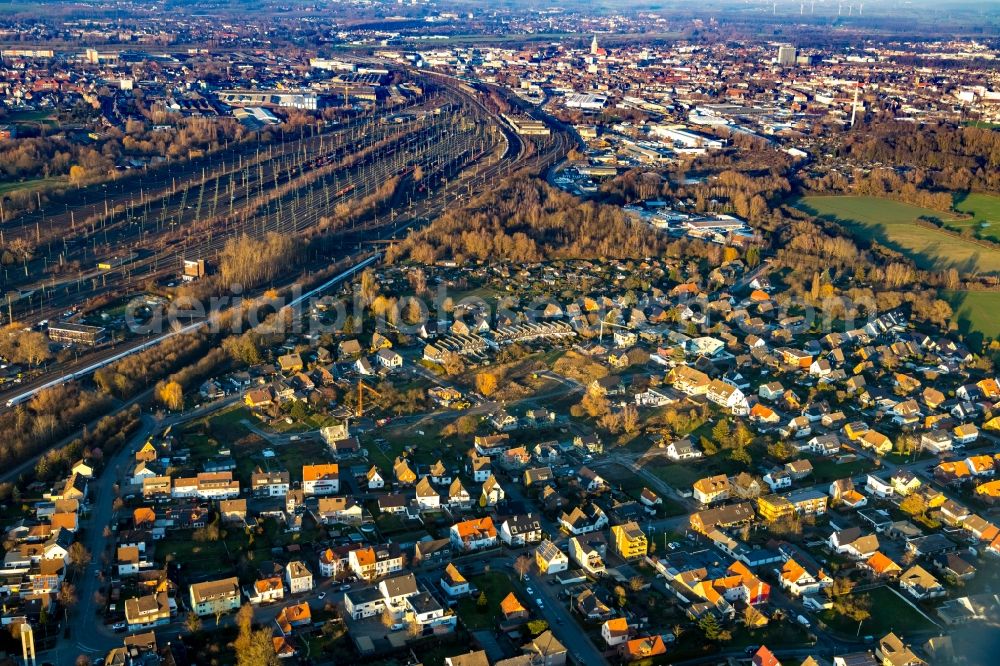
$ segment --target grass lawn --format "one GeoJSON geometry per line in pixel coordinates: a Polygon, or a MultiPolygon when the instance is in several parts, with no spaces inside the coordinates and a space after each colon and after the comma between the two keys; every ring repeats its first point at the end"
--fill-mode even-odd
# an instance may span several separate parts
{"type": "MultiPolygon", "coordinates": [[[[601,474],[609,484],[620,487],[622,491],[638,501],[642,491],[648,484],[640,477],[635,474],[629,469],[621,465],[609,465],[601,469],[601,474]]],[[[681,515],[687,512],[686,506],[668,497],[661,497],[662,503],[656,513],[663,517],[681,515]]]]}
{"type": "Polygon", "coordinates": [[[418,657],[421,663],[427,666],[443,666],[446,658],[465,654],[470,651],[470,636],[459,627],[453,635],[438,637],[427,637],[409,646],[418,657]]]}
{"type": "Polygon", "coordinates": [[[841,224],[864,240],[876,241],[913,259],[921,269],[938,270],[954,267],[966,272],[983,271],[1000,271],[1000,251],[981,246],[972,241],[956,238],[937,230],[917,225],[916,220],[922,216],[936,217],[950,224],[955,221],[945,213],[876,197],[840,196],[807,196],[799,199],[795,204],[799,209],[827,220],[841,224]]]}
{"type": "Polygon", "coordinates": [[[157,542],[156,547],[157,559],[164,562],[168,556],[172,556],[172,560],[180,564],[184,572],[189,576],[197,576],[215,571],[223,572],[228,570],[227,565],[245,542],[245,536],[241,533],[235,535],[231,534],[224,540],[199,542],[192,538],[193,530],[180,530],[171,533],[165,538],[157,542]]]}
{"type": "Polygon", "coordinates": [[[0,183],[0,195],[8,195],[13,192],[25,190],[25,191],[46,190],[59,185],[67,185],[66,177],[49,177],[20,181],[6,182],[0,183]]]}
{"type": "Polygon", "coordinates": [[[1000,335],[1000,292],[980,291],[945,291],[940,295],[951,304],[954,312],[953,318],[963,332],[977,332],[992,338],[1000,335]]]}
{"type": "Polygon", "coordinates": [[[401,426],[385,428],[379,434],[385,441],[384,448],[374,444],[368,446],[372,462],[384,470],[391,470],[396,457],[402,454],[410,447],[410,459],[418,464],[433,464],[440,458],[448,465],[462,460],[462,452],[454,447],[458,438],[441,439],[440,430],[447,422],[443,421],[428,421],[417,424],[407,423],[401,426]]]}
{"type": "Polygon", "coordinates": [[[212,435],[224,445],[228,445],[250,434],[250,430],[241,422],[245,420],[255,423],[256,419],[246,407],[241,406],[220,413],[208,419],[209,428],[212,435]]]}
{"type": "MultiPolygon", "coordinates": [[[[463,598],[456,607],[456,611],[469,630],[488,629],[498,626],[500,616],[500,605],[503,600],[513,589],[511,580],[506,574],[498,572],[492,572],[472,577],[469,581],[485,594],[487,601],[485,609],[478,608],[478,595],[470,598],[463,598]]],[[[527,602],[522,599],[522,605],[527,602]]]]}
{"type": "Polygon", "coordinates": [[[39,110],[16,110],[9,113],[6,117],[6,121],[10,123],[37,123],[44,122],[47,124],[55,124],[53,117],[54,111],[50,109],[41,109],[39,110]]]}
{"type": "Polygon", "coordinates": [[[726,644],[726,648],[739,647],[745,647],[751,645],[766,645],[786,647],[811,643],[809,632],[792,620],[773,621],[763,628],[748,631],[745,626],[741,624],[733,628],[733,640],[726,644]]]}
{"type": "Polygon", "coordinates": [[[813,478],[816,483],[824,483],[867,472],[874,468],[873,462],[866,458],[859,458],[850,462],[839,463],[837,458],[814,458],[810,460],[813,465],[813,478]]]}
{"type": "Polygon", "coordinates": [[[657,476],[676,489],[677,488],[690,488],[694,482],[703,477],[708,475],[704,467],[689,466],[682,464],[661,464],[654,462],[648,465],[648,468],[657,476]]]}
{"type": "MultiPolygon", "coordinates": [[[[906,633],[933,630],[937,628],[892,590],[886,587],[880,587],[860,594],[869,598],[871,617],[862,622],[860,635],[882,636],[891,631],[906,633]]],[[[821,620],[834,632],[854,636],[858,633],[858,622],[837,614],[831,609],[820,613],[821,620]]]]}

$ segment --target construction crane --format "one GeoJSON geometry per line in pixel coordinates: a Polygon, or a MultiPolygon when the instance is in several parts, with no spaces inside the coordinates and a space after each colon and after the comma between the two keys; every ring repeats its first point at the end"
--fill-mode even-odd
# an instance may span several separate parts
{"type": "Polygon", "coordinates": [[[363,399],[364,391],[366,390],[376,396],[381,397],[380,393],[374,389],[368,386],[362,381],[359,378],[358,385],[358,401],[356,413],[356,416],[360,418],[363,414],[363,399]]]}
{"type": "Polygon", "coordinates": [[[633,330],[631,326],[608,322],[602,317],[601,322],[599,337],[599,341],[603,342],[604,327],[607,326],[629,330],[633,330]]]}

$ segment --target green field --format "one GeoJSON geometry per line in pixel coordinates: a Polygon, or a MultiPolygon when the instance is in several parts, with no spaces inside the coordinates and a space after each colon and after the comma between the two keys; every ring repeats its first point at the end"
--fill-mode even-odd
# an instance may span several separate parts
{"type": "Polygon", "coordinates": [[[951,221],[947,226],[960,230],[970,226],[978,237],[1000,242],[1000,197],[986,194],[962,194],[955,197],[954,207],[956,210],[971,216],[971,219],[951,221]]]}
{"type": "Polygon", "coordinates": [[[938,211],[875,197],[839,196],[806,196],[794,203],[799,209],[827,220],[841,224],[863,239],[877,242],[910,257],[921,269],[938,270],[954,267],[964,272],[987,272],[1000,271],[1000,251],[982,246],[972,241],[954,237],[941,231],[917,225],[916,220],[922,216],[936,217],[951,225],[956,221],[938,211]]]}
{"type": "Polygon", "coordinates": [[[960,291],[956,292],[942,292],[942,297],[950,303],[954,311],[953,319],[958,323],[959,327],[963,332],[976,331],[990,338],[1000,336],[1000,292],[982,291],[960,291]]]}

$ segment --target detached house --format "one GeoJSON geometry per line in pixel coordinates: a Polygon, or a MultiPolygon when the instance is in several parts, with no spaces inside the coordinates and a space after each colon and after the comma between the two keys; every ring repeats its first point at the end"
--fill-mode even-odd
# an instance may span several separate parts
{"type": "Polygon", "coordinates": [[[510,516],[500,525],[500,539],[509,546],[517,547],[539,542],[542,538],[542,528],[539,520],[533,513],[510,516]]]}
{"type": "Polygon", "coordinates": [[[495,476],[491,474],[487,480],[483,483],[480,500],[480,505],[484,507],[494,507],[505,499],[506,493],[500,485],[495,476]]]}
{"type": "Polygon", "coordinates": [[[472,519],[454,524],[450,530],[450,537],[453,547],[460,552],[468,552],[493,547],[498,544],[497,531],[490,516],[479,519],[472,519]]]}
{"type": "Polygon", "coordinates": [[[789,559],[783,566],[779,575],[779,582],[782,588],[787,590],[792,594],[796,596],[811,595],[819,593],[822,589],[832,586],[834,580],[822,570],[810,571],[793,559],[789,559]]]}
{"type": "Polygon", "coordinates": [[[627,620],[623,617],[609,619],[601,625],[601,635],[607,645],[612,647],[627,642],[629,637],[629,626],[627,620]]]}
{"type": "Polygon", "coordinates": [[[604,479],[589,467],[584,466],[579,469],[576,475],[578,481],[583,489],[589,492],[599,492],[607,488],[607,484],[604,479]]]}
{"type": "Polygon", "coordinates": [[[431,484],[429,477],[423,477],[417,484],[415,489],[417,506],[422,510],[435,510],[440,508],[440,497],[437,491],[431,484]]]}
{"type": "Polygon", "coordinates": [[[613,526],[611,530],[615,551],[619,556],[626,560],[634,559],[646,556],[648,546],[646,536],[635,521],[624,524],[613,526]]]}
{"type": "Polygon", "coordinates": [[[867,560],[879,550],[879,541],[875,534],[863,535],[860,528],[853,527],[835,532],[828,539],[829,546],[838,553],[846,555],[856,560],[867,560]]]}
{"type": "Polygon", "coordinates": [[[329,495],[339,493],[339,466],[335,464],[321,464],[317,465],[304,465],[302,469],[303,479],[302,489],[305,495],[329,495]]]}
{"type": "Polygon", "coordinates": [[[460,479],[456,478],[449,487],[447,503],[448,507],[454,509],[467,509],[471,507],[471,496],[464,487],[460,479]]]}
{"type": "Polygon", "coordinates": [[[946,592],[942,584],[929,572],[919,565],[914,565],[900,575],[898,581],[901,589],[907,592],[917,599],[922,600],[937,597],[944,596],[946,592]]]}
{"type": "Polygon", "coordinates": [[[729,411],[735,415],[744,416],[748,414],[750,408],[746,397],[742,391],[734,385],[721,380],[717,379],[710,382],[705,394],[707,399],[712,402],[729,411]]]}
{"type": "Polygon", "coordinates": [[[693,492],[694,496],[701,504],[705,505],[724,500],[729,498],[730,492],[730,483],[728,477],[723,474],[719,475],[700,479],[693,484],[693,492]]]}
{"type": "Polygon", "coordinates": [[[458,598],[469,594],[471,590],[470,585],[466,578],[460,573],[453,563],[448,563],[440,580],[440,585],[449,598],[458,598]]]}
{"type": "Polygon", "coordinates": [[[570,558],[587,573],[594,576],[604,575],[606,571],[605,564],[607,542],[602,533],[593,533],[584,535],[569,538],[570,558]]]}
{"type": "Polygon", "coordinates": [[[608,525],[608,518],[602,509],[592,502],[583,509],[576,507],[569,513],[563,512],[558,520],[560,526],[573,536],[601,530],[608,525]]]}
{"type": "Polygon", "coordinates": [[[553,574],[568,570],[569,561],[568,557],[551,540],[543,540],[535,550],[536,564],[541,574],[553,574]]]}
{"type": "Polygon", "coordinates": [[[700,450],[696,449],[688,438],[684,438],[670,443],[667,447],[666,453],[668,458],[675,461],[689,460],[700,458],[704,455],[700,450]]]}

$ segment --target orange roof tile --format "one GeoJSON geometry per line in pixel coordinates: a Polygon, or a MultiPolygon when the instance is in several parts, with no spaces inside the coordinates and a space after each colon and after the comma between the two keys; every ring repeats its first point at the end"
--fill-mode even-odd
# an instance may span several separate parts
{"type": "Polygon", "coordinates": [[[526,612],[526,610],[516,597],[512,591],[503,600],[500,605],[501,612],[505,615],[509,616],[509,615],[520,612],[526,612]]]}

